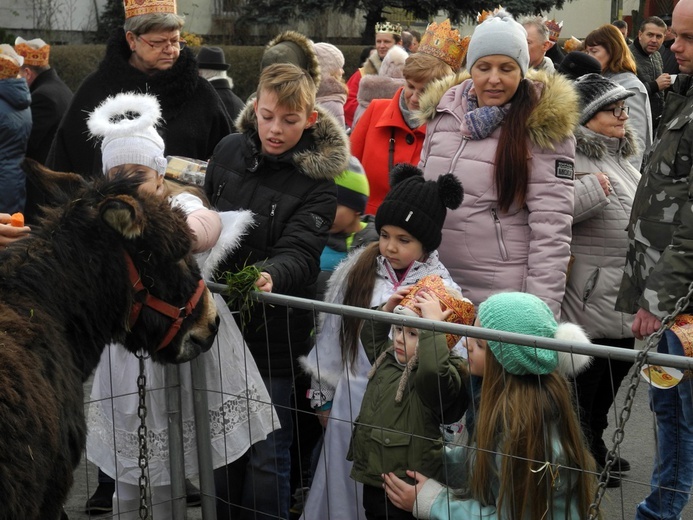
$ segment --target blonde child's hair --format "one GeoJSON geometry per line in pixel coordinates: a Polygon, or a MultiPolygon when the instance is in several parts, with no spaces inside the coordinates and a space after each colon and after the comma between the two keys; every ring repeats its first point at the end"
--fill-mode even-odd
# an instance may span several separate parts
{"type": "Polygon", "coordinates": [[[587,518],[596,485],[594,460],[585,444],[566,379],[555,370],[547,374],[514,375],[506,371],[491,350],[487,347],[477,424],[475,434],[477,448],[470,471],[470,495],[485,505],[496,504],[500,517],[538,520],[549,517],[553,501],[554,485],[558,483],[566,489],[565,514],[562,518],[568,518],[572,503],[577,501],[580,518],[587,518]],[[551,459],[553,442],[559,442],[566,460],[560,467],[551,459]],[[492,484],[497,479],[499,483],[499,494],[495,498],[492,484]]]}
{"type": "Polygon", "coordinates": [[[261,73],[257,90],[257,101],[261,98],[262,92],[273,92],[283,107],[293,111],[304,111],[309,115],[315,108],[317,88],[309,73],[295,65],[288,63],[278,63],[267,66],[261,73]]]}

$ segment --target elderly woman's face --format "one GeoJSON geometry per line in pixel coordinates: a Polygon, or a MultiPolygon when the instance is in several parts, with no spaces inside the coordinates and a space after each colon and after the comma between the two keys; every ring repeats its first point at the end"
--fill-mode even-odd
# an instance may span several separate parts
{"type": "Polygon", "coordinates": [[[129,61],[132,66],[145,73],[150,74],[169,69],[173,66],[180,54],[180,30],[173,30],[171,31],[158,31],[140,35],[136,35],[131,32],[126,33],[126,38],[132,52],[131,57],[129,61]]]}
{"type": "Polygon", "coordinates": [[[504,55],[490,55],[479,58],[474,64],[471,70],[471,75],[479,106],[502,106],[509,102],[515,94],[522,79],[522,72],[516,61],[504,55]]]}
{"type": "Polygon", "coordinates": [[[615,138],[623,138],[625,135],[625,124],[628,119],[628,109],[623,100],[608,105],[596,113],[585,125],[589,129],[596,133],[615,138]]]}

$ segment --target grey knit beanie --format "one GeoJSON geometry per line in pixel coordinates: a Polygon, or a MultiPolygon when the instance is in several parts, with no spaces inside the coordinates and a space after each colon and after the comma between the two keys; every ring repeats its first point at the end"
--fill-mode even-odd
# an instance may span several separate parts
{"type": "Polygon", "coordinates": [[[489,17],[476,27],[469,44],[467,55],[467,70],[471,71],[474,64],[479,58],[492,55],[504,55],[510,57],[518,63],[524,78],[529,67],[529,54],[526,31],[522,25],[515,21],[509,13],[502,9],[495,14],[489,17]]]}
{"type": "Polygon", "coordinates": [[[634,95],[634,93],[627,90],[622,86],[599,74],[591,73],[580,77],[575,81],[575,85],[579,93],[581,100],[582,111],[579,123],[583,125],[593,118],[599,111],[605,107],[618,101],[623,100],[634,95]]]}

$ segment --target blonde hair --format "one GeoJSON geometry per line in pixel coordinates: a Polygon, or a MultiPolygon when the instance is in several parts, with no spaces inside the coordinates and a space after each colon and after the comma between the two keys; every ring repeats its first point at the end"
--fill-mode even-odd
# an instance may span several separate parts
{"type": "Polygon", "coordinates": [[[428,54],[418,52],[411,55],[406,59],[403,71],[403,77],[408,80],[425,83],[454,74],[452,68],[447,64],[441,60],[428,54]]]}
{"type": "Polygon", "coordinates": [[[305,110],[307,114],[314,110],[317,89],[315,84],[308,72],[291,63],[277,63],[265,67],[261,74],[257,90],[257,100],[260,100],[262,92],[274,92],[281,106],[293,111],[305,110]]]}
{"type": "Polygon", "coordinates": [[[470,472],[470,492],[473,498],[486,505],[496,504],[500,517],[538,520],[551,516],[554,490],[553,484],[558,481],[566,490],[565,511],[560,518],[569,518],[572,504],[576,502],[580,518],[586,518],[596,485],[595,462],[586,445],[572,401],[570,389],[564,377],[555,371],[545,375],[518,376],[508,373],[496,359],[491,349],[487,347],[476,431],[476,452],[470,472]],[[565,460],[559,468],[552,457],[554,443],[560,443],[565,460]],[[492,494],[497,480],[499,492],[497,497],[492,494]],[[502,460],[497,468],[498,452],[502,460]],[[552,472],[559,471],[555,481],[552,472]],[[546,462],[552,466],[543,467],[546,462]]]}
{"type": "Polygon", "coordinates": [[[609,55],[609,59],[602,72],[618,73],[628,71],[637,74],[636,64],[627,45],[623,35],[619,29],[611,24],[605,24],[588,34],[584,41],[584,48],[598,45],[604,47],[609,55]]]}

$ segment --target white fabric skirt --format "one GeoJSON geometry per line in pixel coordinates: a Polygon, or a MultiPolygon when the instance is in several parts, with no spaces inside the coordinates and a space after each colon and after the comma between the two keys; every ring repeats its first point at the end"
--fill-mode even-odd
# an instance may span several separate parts
{"type": "MultiPolygon", "coordinates": [[[[254,443],[265,439],[270,432],[279,427],[279,422],[267,391],[256,365],[228,308],[220,295],[214,294],[221,322],[213,348],[199,358],[204,365],[209,413],[213,466],[217,468],[236,460],[254,443]]],[[[138,429],[141,421],[138,415],[139,398],[137,384],[139,373],[139,359],[118,343],[106,347],[95,372],[87,418],[88,432],[86,452],[87,459],[102,469],[106,474],[123,482],[138,485],[140,475],[138,429]]],[[[167,400],[167,392],[179,390],[165,387],[165,370],[179,369],[183,431],[183,447],[186,477],[198,474],[195,422],[193,411],[194,392],[191,380],[190,363],[164,366],[145,359],[148,457],[149,478],[152,486],[170,485],[167,400]]]]}

